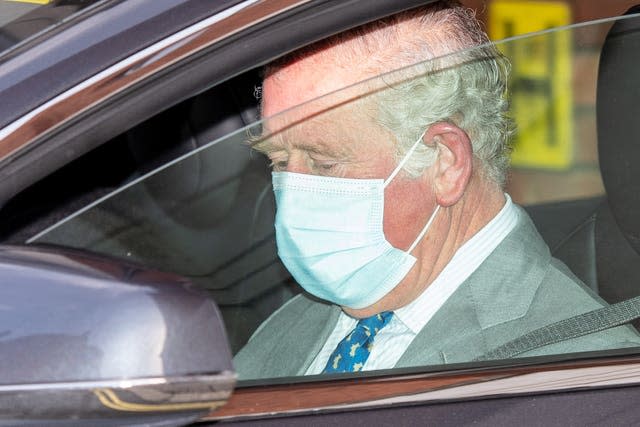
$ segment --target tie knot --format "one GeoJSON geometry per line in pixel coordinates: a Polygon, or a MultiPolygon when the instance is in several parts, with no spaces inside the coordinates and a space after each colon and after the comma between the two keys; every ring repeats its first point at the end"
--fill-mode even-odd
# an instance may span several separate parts
{"type": "Polygon", "coordinates": [[[347,372],[354,372],[362,370],[366,362],[373,347],[375,335],[392,319],[393,312],[385,312],[366,318],[360,319],[353,330],[339,343],[327,362],[324,373],[347,372]]]}
{"type": "Polygon", "coordinates": [[[373,316],[361,319],[357,322],[356,328],[360,328],[364,329],[368,331],[373,335],[377,334],[379,330],[386,326],[393,316],[393,312],[383,312],[373,316]]]}

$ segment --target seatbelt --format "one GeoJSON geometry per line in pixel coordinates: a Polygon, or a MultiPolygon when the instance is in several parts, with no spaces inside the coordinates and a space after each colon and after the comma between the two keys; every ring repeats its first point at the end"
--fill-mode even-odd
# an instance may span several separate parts
{"type": "Polygon", "coordinates": [[[562,320],[527,333],[492,350],[475,359],[477,361],[511,358],[523,353],[548,345],[612,328],[628,323],[640,317],[640,296],[562,320]]]}

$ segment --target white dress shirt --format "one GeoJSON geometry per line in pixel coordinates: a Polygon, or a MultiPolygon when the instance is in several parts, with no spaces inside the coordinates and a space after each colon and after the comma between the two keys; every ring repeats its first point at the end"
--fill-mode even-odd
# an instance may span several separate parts
{"type": "MultiPolygon", "coordinates": [[[[519,213],[513,204],[509,196],[505,194],[506,201],[501,211],[469,240],[459,248],[450,261],[438,276],[425,290],[421,295],[409,304],[394,311],[394,315],[387,325],[376,336],[373,348],[362,370],[391,369],[397,362],[417,335],[446,301],[457,289],[480,265],[516,225],[519,213]]],[[[330,356],[340,342],[355,326],[358,320],[341,312],[335,328],[306,372],[306,375],[321,374],[330,356]]]]}

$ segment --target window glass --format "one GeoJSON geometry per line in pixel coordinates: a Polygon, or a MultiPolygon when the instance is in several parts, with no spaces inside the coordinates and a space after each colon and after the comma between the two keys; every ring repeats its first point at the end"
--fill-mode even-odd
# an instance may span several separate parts
{"type": "MultiPolygon", "coordinates": [[[[496,46],[506,59],[497,56],[492,46],[483,46],[384,74],[306,103],[210,141],[206,145],[156,169],[31,239],[31,243],[50,243],[81,248],[131,260],[186,276],[211,294],[222,310],[234,354],[254,335],[254,340],[276,340],[306,318],[314,319],[308,335],[329,337],[325,319],[340,322],[335,306],[318,303],[327,288],[311,283],[316,276],[330,282],[357,275],[370,252],[357,252],[382,225],[391,246],[401,248],[365,275],[368,283],[413,263],[404,254],[415,240],[446,251],[432,235],[442,231],[455,200],[444,200],[436,214],[435,198],[414,193],[430,166],[443,159],[442,168],[464,156],[465,137],[473,147],[472,168],[477,172],[481,158],[496,164],[483,170],[481,178],[502,182],[500,157],[504,154],[514,163],[504,182],[516,213],[505,238],[495,228],[480,234],[491,250],[479,248],[453,253],[444,261],[470,271],[458,288],[439,287],[448,297],[414,333],[430,340],[429,358],[409,358],[400,353],[397,367],[473,361],[495,346],[554,321],[600,307],[599,282],[590,275],[597,261],[588,247],[578,242],[568,257],[556,245],[571,238],[605,195],[598,165],[595,99],[599,50],[593,43],[595,35],[602,37],[612,25],[612,20],[505,40],[496,46]],[[278,245],[288,267],[283,266],[276,244],[276,204],[271,170],[280,189],[278,245]],[[528,223],[529,214],[553,252],[570,267],[548,258],[547,246],[528,223]],[[310,298],[297,284],[302,280],[319,295],[310,298]],[[499,80],[511,69],[509,90],[505,91],[499,80]],[[336,261],[318,254],[353,253],[336,261]],[[517,227],[527,229],[512,242],[507,239],[517,227]],[[395,178],[392,171],[403,158],[409,159],[395,178]],[[475,252],[486,250],[478,265],[472,267],[475,252]],[[423,238],[419,235],[431,217],[435,219],[423,238]],[[501,135],[510,135],[504,150],[499,147],[501,135]],[[504,119],[499,116],[506,105],[511,105],[504,119]],[[380,192],[383,181],[391,177],[388,187],[380,192]],[[258,327],[284,305],[263,328],[258,327]],[[461,102],[457,90],[466,90],[461,102]],[[384,208],[379,202],[385,193],[384,208]]],[[[640,339],[631,327],[619,328],[528,352],[527,356],[638,346],[640,339]]],[[[343,296],[337,287],[340,304],[370,304],[367,295],[343,296]]],[[[427,304],[402,315],[404,326],[431,306],[427,304]]],[[[434,263],[444,263],[423,244],[417,255],[434,263]]],[[[223,97],[215,98],[216,109],[225,110],[232,101],[223,97]]],[[[254,353],[255,365],[274,348],[254,353]]],[[[315,355],[323,344],[308,339],[315,355]]],[[[305,354],[307,366],[319,363],[305,354]]],[[[453,179],[451,186],[472,184],[453,179]]],[[[283,376],[277,370],[263,376],[283,376]]]]}

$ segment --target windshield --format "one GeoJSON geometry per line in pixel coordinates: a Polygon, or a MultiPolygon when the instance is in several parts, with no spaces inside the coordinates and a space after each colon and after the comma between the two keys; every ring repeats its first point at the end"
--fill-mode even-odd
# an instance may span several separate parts
{"type": "MultiPolygon", "coordinates": [[[[461,200],[476,208],[459,227],[469,227],[490,203],[495,204],[494,220],[468,234],[446,261],[455,267],[441,269],[447,283],[426,287],[424,305],[403,307],[393,316],[411,330],[415,313],[432,310],[426,321],[417,322],[417,333],[430,343],[422,358],[398,357],[400,367],[471,363],[490,349],[525,332],[602,306],[608,297],[624,293],[626,279],[603,278],[594,272],[609,254],[606,250],[593,254],[588,244],[574,238],[591,226],[589,220],[607,196],[598,152],[612,145],[596,132],[596,91],[617,90],[598,80],[598,63],[603,37],[615,21],[607,20],[514,38],[492,45],[482,46],[380,75],[297,106],[220,137],[213,137],[201,148],[161,166],[34,237],[31,242],[72,246],[131,260],[185,276],[210,293],[221,308],[242,379],[321,373],[323,362],[304,356],[291,372],[292,361],[259,360],[270,351],[246,353],[251,344],[269,347],[280,335],[309,318],[307,337],[286,338],[311,342],[318,353],[322,350],[311,338],[324,335],[330,348],[339,342],[324,325],[349,330],[357,321],[335,307],[365,308],[372,301],[358,297],[358,286],[368,286],[398,263],[405,273],[417,262],[436,259],[449,249],[435,237],[455,217],[453,207],[461,200]],[[378,252],[391,254],[343,299],[338,299],[317,284],[351,281],[378,252]],[[444,305],[430,306],[430,288],[446,295],[444,305]],[[495,190],[478,190],[483,197],[467,199],[469,193],[486,185],[495,190]],[[380,236],[390,244],[378,251],[380,236]],[[424,185],[424,173],[437,182],[424,185]]],[[[526,353],[533,356],[637,347],[640,339],[632,326],[626,326],[526,353]]],[[[227,110],[234,97],[211,98],[206,111],[227,110]]],[[[279,109],[266,103],[270,87],[262,87],[263,110],[279,109]]],[[[172,128],[183,129],[193,124],[175,123],[172,128]]],[[[440,283],[429,277],[421,283],[440,283]]]]}
{"type": "Polygon", "coordinates": [[[87,7],[105,0],[0,0],[0,58],[8,50],[38,34],[49,31],[87,7]]]}

